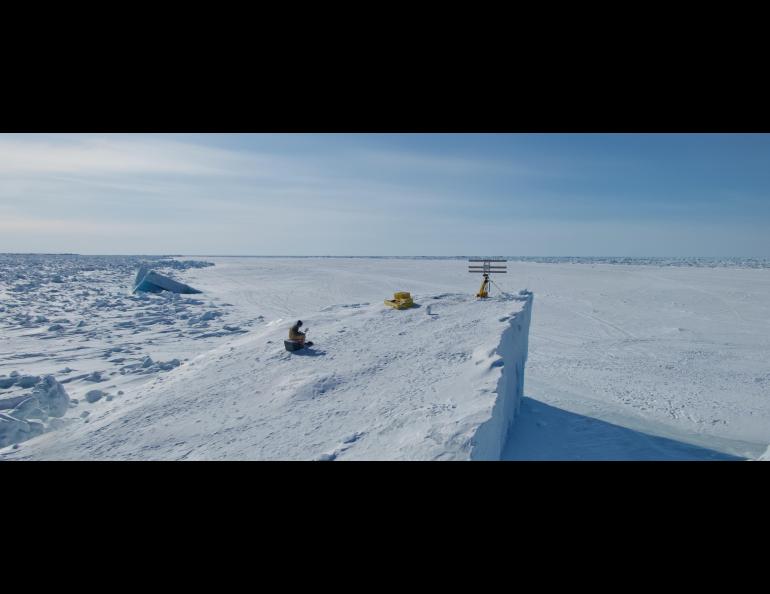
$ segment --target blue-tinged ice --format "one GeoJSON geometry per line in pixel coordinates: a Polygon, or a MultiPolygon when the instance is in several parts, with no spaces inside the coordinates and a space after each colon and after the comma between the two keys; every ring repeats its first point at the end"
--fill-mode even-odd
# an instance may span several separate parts
{"type": "Polygon", "coordinates": [[[146,265],[140,267],[135,280],[133,292],[139,291],[144,292],[159,293],[165,290],[173,293],[190,294],[202,293],[201,291],[167,277],[148,269],[146,265]]]}

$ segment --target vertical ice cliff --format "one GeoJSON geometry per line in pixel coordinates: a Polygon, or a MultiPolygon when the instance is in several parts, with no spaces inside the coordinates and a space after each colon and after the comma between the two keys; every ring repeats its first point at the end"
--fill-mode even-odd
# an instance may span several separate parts
{"type": "Polygon", "coordinates": [[[479,425],[472,440],[471,460],[499,460],[510,429],[519,410],[524,388],[524,373],[528,352],[528,340],[533,299],[533,294],[528,291],[521,291],[517,298],[526,302],[521,311],[512,315],[508,322],[508,327],[503,331],[496,352],[501,357],[500,376],[497,383],[496,398],[489,420],[479,425]]]}

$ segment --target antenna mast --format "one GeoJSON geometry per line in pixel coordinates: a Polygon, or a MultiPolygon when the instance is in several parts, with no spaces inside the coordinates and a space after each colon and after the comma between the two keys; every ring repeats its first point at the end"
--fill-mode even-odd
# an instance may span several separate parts
{"type": "Polygon", "coordinates": [[[490,273],[507,273],[507,260],[499,258],[495,259],[469,259],[469,273],[481,273],[483,277],[482,283],[478,293],[476,295],[477,298],[488,298],[490,290],[490,273]]]}

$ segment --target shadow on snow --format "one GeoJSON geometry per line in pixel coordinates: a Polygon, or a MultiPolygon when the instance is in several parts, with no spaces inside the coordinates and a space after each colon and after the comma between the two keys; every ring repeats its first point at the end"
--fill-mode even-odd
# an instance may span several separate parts
{"type": "Polygon", "coordinates": [[[294,356],[304,356],[309,357],[322,356],[326,354],[326,351],[318,350],[313,347],[306,347],[293,352],[289,353],[294,356]]]}
{"type": "Polygon", "coordinates": [[[655,436],[554,407],[524,396],[521,405],[521,410],[512,427],[502,456],[502,460],[602,460],[606,461],[615,460],[659,461],[672,460],[742,460],[742,458],[667,438],[655,436]]]}

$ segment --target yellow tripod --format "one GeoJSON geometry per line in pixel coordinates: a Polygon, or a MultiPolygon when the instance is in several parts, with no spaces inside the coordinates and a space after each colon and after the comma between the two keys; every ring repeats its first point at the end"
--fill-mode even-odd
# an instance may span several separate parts
{"type": "Polygon", "coordinates": [[[468,271],[472,273],[483,273],[483,279],[481,286],[476,296],[478,298],[485,298],[489,297],[492,282],[490,278],[490,273],[506,273],[507,269],[506,260],[502,259],[470,259],[468,271]]]}
{"type": "Polygon", "coordinates": [[[489,294],[490,284],[489,274],[484,273],[482,283],[479,291],[476,295],[477,298],[487,298],[489,294]]]}

